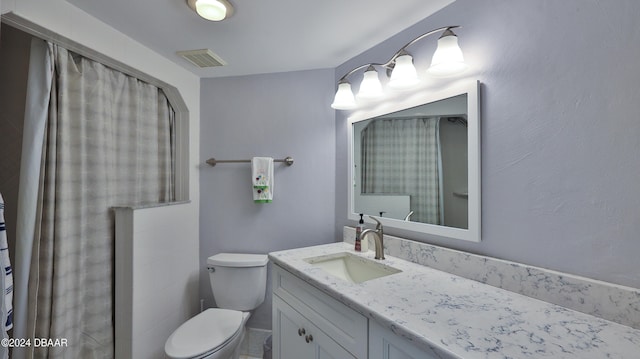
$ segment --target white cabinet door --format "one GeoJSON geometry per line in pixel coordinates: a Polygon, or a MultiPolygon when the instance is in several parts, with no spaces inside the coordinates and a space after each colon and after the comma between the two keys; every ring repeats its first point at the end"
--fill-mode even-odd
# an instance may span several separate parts
{"type": "Polygon", "coordinates": [[[430,350],[425,350],[416,346],[409,341],[398,336],[389,330],[370,320],[369,327],[369,359],[439,359],[443,357],[430,350]]]}
{"type": "Polygon", "coordinates": [[[273,296],[273,359],[343,359],[356,358],[343,348],[294,309],[279,298],[279,297],[273,296]]]}
{"type": "Polygon", "coordinates": [[[303,336],[306,335],[306,331],[303,333],[305,321],[295,317],[285,305],[281,303],[276,304],[277,298],[274,296],[274,320],[277,324],[278,328],[274,328],[273,343],[273,350],[274,358],[279,358],[283,359],[290,358],[311,358],[313,355],[313,348],[305,341],[303,336]]]}

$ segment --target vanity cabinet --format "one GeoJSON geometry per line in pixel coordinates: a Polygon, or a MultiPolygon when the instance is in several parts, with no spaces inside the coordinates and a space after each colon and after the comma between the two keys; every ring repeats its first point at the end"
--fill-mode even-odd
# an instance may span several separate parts
{"type": "Polygon", "coordinates": [[[351,358],[367,358],[368,326],[367,318],[350,308],[278,266],[274,264],[272,273],[273,303],[273,359],[332,358],[338,359],[351,358]]]}
{"type": "Polygon", "coordinates": [[[277,265],[273,265],[272,277],[273,299],[273,347],[272,351],[274,359],[346,359],[350,358],[363,359],[420,359],[443,358],[432,351],[426,351],[364,316],[297,277],[277,265]]]}

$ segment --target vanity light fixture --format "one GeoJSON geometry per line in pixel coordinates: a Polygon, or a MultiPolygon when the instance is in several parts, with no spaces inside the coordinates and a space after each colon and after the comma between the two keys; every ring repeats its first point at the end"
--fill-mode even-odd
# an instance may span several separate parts
{"type": "Polygon", "coordinates": [[[195,11],[198,15],[207,20],[214,21],[221,21],[230,17],[233,13],[234,9],[230,2],[226,0],[187,0],[188,6],[195,11]]]}
{"type": "Polygon", "coordinates": [[[335,109],[347,110],[351,110],[357,107],[355,98],[351,89],[351,84],[345,80],[341,80],[338,85],[338,89],[335,96],[334,100],[331,106],[335,109]]]}
{"type": "Polygon", "coordinates": [[[462,51],[459,46],[457,37],[451,30],[451,28],[447,28],[438,40],[437,48],[432,59],[431,65],[427,71],[431,74],[438,77],[446,77],[455,75],[463,72],[469,67],[465,64],[462,51]]]}
{"type": "Polygon", "coordinates": [[[442,32],[437,44],[437,48],[433,56],[431,64],[427,72],[435,77],[445,77],[457,75],[465,71],[469,67],[465,64],[462,52],[458,44],[457,37],[452,30],[460,26],[447,26],[430,31],[416,38],[405,45],[392,56],[390,60],[382,64],[372,63],[359,66],[350,71],[341,78],[338,83],[338,89],[331,107],[340,110],[351,110],[357,108],[356,100],[369,100],[381,98],[384,93],[375,66],[391,71],[388,86],[394,89],[407,89],[416,85],[419,81],[412,57],[405,48],[430,35],[442,32]],[[358,71],[366,67],[358,94],[354,97],[348,77],[358,71]]]}
{"type": "Polygon", "coordinates": [[[374,100],[383,97],[384,93],[378,75],[378,73],[371,64],[366,70],[363,75],[363,79],[360,85],[360,88],[357,97],[360,100],[374,100]]]}
{"type": "Polygon", "coordinates": [[[393,88],[399,89],[408,88],[416,85],[419,81],[415,67],[413,64],[413,59],[411,55],[402,50],[400,55],[396,58],[395,63],[388,85],[393,88]]]}

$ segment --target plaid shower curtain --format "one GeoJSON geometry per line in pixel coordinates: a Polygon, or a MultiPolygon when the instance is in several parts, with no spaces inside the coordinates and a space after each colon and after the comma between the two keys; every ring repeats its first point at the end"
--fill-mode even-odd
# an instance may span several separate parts
{"type": "Polygon", "coordinates": [[[430,117],[426,118],[382,118],[371,121],[361,132],[362,176],[362,193],[406,195],[410,195],[410,208],[414,213],[411,218],[412,221],[434,224],[442,224],[441,211],[440,176],[439,121],[440,117],[430,117]]]}
{"type": "Polygon", "coordinates": [[[68,346],[35,348],[32,354],[36,358],[114,358],[113,332],[114,292],[114,217],[110,207],[131,206],[172,201],[174,196],[173,152],[174,114],[168,100],[160,89],[52,44],[48,44],[50,57],[54,65],[54,79],[49,101],[49,117],[47,121],[41,169],[39,204],[29,279],[29,335],[36,338],[66,339],[68,346]]]}

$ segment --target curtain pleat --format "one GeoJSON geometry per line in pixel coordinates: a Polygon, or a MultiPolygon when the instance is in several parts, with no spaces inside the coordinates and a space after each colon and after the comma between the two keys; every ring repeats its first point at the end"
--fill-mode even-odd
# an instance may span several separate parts
{"type": "Polygon", "coordinates": [[[43,155],[42,196],[39,227],[40,235],[35,239],[34,252],[39,258],[32,262],[30,294],[35,295],[32,308],[34,324],[33,335],[38,338],[67,338],[68,347],[40,347],[34,349],[34,358],[114,358],[113,324],[114,299],[114,216],[110,208],[117,206],[134,206],[172,201],[174,197],[173,150],[173,111],[162,91],[156,87],[49,43],[55,66],[55,87],[47,123],[45,147],[43,155]]]}

